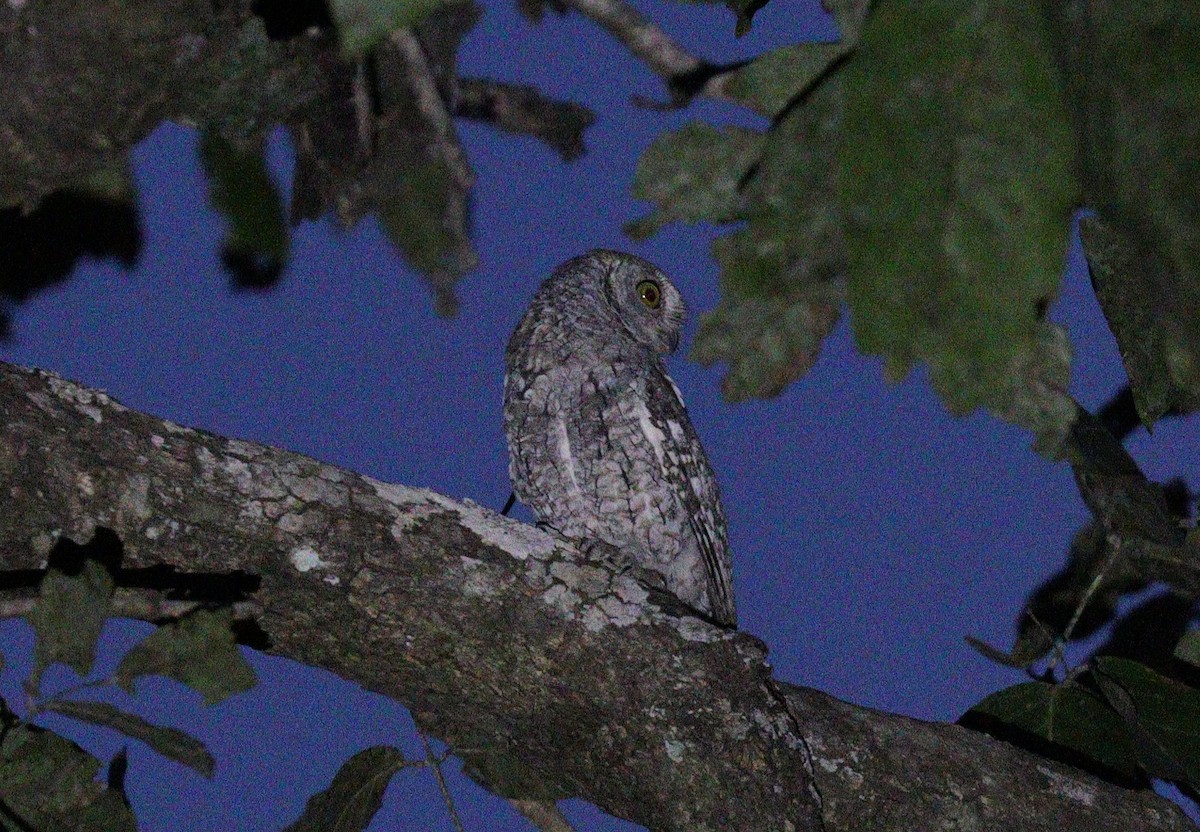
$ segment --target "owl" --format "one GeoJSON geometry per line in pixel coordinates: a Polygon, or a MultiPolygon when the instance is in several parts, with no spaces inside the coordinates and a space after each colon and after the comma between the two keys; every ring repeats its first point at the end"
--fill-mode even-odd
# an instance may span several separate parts
{"type": "Polygon", "coordinates": [[[595,250],[562,264],[540,287],[507,345],[504,391],[504,424],[510,452],[510,475],[516,497],[532,510],[539,522],[578,542],[608,544],[641,568],[661,575],[664,587],[688,605],[724,625],[735,626],[736,619],[726,522],[714,473],[662,358],[677,348],[686,309],[679,291],[658,268],[640,257],[609,250],[595,250]]]}

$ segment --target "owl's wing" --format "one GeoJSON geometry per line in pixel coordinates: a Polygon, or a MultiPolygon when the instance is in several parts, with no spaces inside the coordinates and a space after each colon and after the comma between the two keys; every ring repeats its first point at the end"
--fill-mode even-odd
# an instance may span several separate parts
{"type": "Polygon", "coordinates": [[[736,608],[732,585],[732,559],[727,536],[727,527],[716,479],[699,438],[690,420],[678,389],[659,362],[650,368],[645,381],[648,410],[652,421],[662,421],[653,428],[666,439],[663,443],[664,473],[683,502],[688,522],[702,557],[708,584],[708,597],[711,613],[716,620],[731,625],[736,624],[736,608]]]}
{"type": "Polygon", "coordinates": [[[579,448],[586,445],[577,428],[579,402],[573,391],[578,387],[578,373],[560,367],[541,372],[507,373],[505,381],[505,428],[510,448],[510,476],[516,496],[531,509],[540,522],[571,538],[585,538],[592,535],[596,523],[592,500],[581,487],[580,480],[586,481],[587,471],[579,471],[579,448]]]}

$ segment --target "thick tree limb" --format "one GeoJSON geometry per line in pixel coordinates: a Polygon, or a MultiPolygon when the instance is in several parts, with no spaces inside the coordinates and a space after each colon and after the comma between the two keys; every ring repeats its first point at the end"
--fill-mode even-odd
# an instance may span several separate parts
{"type": "Polygon", "coordinates": [[[337,673],[408,705],[420,725],[443,739],[496,791],[528,801],[577,795],[655,830],[857,830],[861,829],[1180,830],[1193,828],[1176,806],[1150,793],[1131,792],[956,726],[929,724],[860,708],[772,680],[761,642],[663,611],[634,579],[585,562],[566,543],[487,510],[426,491],[378,482],[292,453],[190,430],[126,409],[105,396],[47,373],[0,366],[0,484],[6,505],[0,519],[0,568],[38,569],[58,534],[86,541],[98,525],[113,529],[124,542],[126,567],[166,564],[192,572],[250,571],[262,577],[256,597],[274,653],[337,673]],[[823,812],[809,787],[809,748],[823,812]]]}

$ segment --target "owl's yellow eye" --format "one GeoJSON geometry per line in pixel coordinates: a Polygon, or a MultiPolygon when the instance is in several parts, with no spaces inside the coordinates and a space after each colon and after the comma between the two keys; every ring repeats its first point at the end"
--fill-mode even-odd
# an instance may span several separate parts
{"type": "Polygon", "coordinates": [[[655,281],[649,280],[639,282],[636,288],[639,297],[646,306],[651,309],[658,309],[662,301],[662,294],[660,286],[655,281]]]}

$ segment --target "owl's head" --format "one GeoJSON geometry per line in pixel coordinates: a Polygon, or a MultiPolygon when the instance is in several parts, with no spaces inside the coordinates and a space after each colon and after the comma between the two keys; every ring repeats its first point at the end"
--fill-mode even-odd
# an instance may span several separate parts
{"type": "Polygon", "coordinates": [[[686,312],[686,306],[681,295],[664,273],[648,261],[634,255],[610,250],[596,249],[585,255],[602,278],[605,297],[620,323],[636,342],[658,353],[671,353],[677,349],[686,312]]]}

